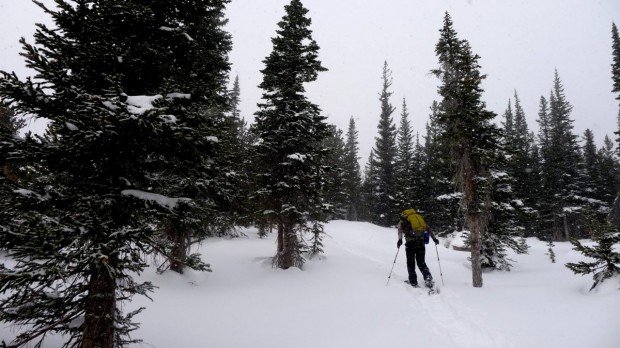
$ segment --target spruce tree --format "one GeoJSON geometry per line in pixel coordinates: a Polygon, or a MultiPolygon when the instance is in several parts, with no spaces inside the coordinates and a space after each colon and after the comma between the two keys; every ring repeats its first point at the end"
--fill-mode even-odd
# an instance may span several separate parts
{"type": "Polygon", "coordinates": [[[395,224],[395,217],[398,212],[396,200],[395,196],[396,192],[396,169],[395,165],[396,153],[396,128],[393,122],[392,115],[395,109],[390,102],[392,78],[387,62],[384,62],[382,74],[382,89],[380,95],[381,110],[378,128],[378,134],[375,139],[373,164],[375,178],[373,178],[375,184],[374,195],[372,202],[371,221],[376,224],[383,226],[389,226],[395,224]]]}
{"type": "Polygon", "coordinates": [[[491,182],[489,170],[497,146],[498,129],[490,122],[496,115],[487,110],[482,98],[481,82],[486,77],[480,73],[479,56],[472,53],[469,43],[465,40],[458,39],[449,14],[445,14],[443,27],[440,31],[440,38],[435,49],[439,62],[439,67],[432,72],[442,80],[438,91],[442,98],[438,120],[445,126],[444,139],[450,143],[453,165],[456,170],[455,183],[462,195],[460,205],[470,232],[473,287],[482,287],[482,276],[480,250],[482,238],[487,228],[490,215],[490,194],[491,182]]]}
{"type": "Polygon", "coordinates": [[[255,150],[260,161],[258,171],[260,188],[256,194],[261,203],[263,215],[269,215],[276,223],[278,229],[277,250],[273,263],[275,267],[286,269],[292,267],[302,267],[304,260],[302,253],[306,248],[302,233],[307,232],[308,223],[313,221],[316,212],[322,209],[321,193],[324,183],[324,169],[321,162],[325,152],[322,147],[324,139],[327,135],[327,126],[318,106],[314,105],[306,98],[304,84],[316,80],[318,73],[325,70],[318,58],[319,47],[312,37],[310,27],[311,19],[307,17],[308,11],[299,0],[292,0],[285,8],[286,14],[279,23],[276,37],[272,38],[273,50],[264,61],[263,80],[259,87],[263,89],[263,100],[256,115],[255,131],[259,140],[255,150]]]}
{"type": "Polygon", "coordinates": [[[347,132],[343,158],[343,177],[345,178],[344,183],[343,182],[345,194],[348,200],[346,205],[347,215],[346,219],[350,221],[358,221],[360,218],[360,209],[361,187],[362,183],[361,178],[361,173],[358,154],[359,150],[358,145],[358,133],[354,119],[351,116],[347,132]]]}
{"type": "Polygon", "coordinates": [[[10,346],[20,346],[41,341],[50,333],[64,334],[65,346],[98,347],[117,347],[138,341],[128,336],[138,326],[132,319],[138,311],[123,313],[121,304],[135,294],[147,295],[154,287],[149,283],[139,283],[133,277],[147,266],[143,257],[157,250],[171,260],[203,270],[208,267],[196,255],[181,261],[174,252],[175,244],[160,234],[160,228],[174,220],[175,225],[193,229],[198,223],[194,213],[210,211],[217,200],[225,201],[225,189],[217,185],[223,182],[214,155],[220,135],[218,131],[227,99],[225,85],[228,63],[225,53],[230,47],[227,34],[222,31],[224,1],[196,1],[177,3],[160,2],[147,4],[137,1],[57,1],[57,9],[45,9],[53,17],[57,31],[40,25],[35,35],[35,46],[23,42],[26,61],[37,73],[35,80],[20,81],[14,74],[4,73],[0,83],[0,98],[14,106],[18,113],[47,118],[52,122],[45,136],[18,141],[3,134],[0,154],[9,148],[13,158],[34,166],[32,178],[25,183],[2,180],[0,216],[3,225],[0,242],[16,265],[2,269],[0,320],[25,325],[10,346]]]}

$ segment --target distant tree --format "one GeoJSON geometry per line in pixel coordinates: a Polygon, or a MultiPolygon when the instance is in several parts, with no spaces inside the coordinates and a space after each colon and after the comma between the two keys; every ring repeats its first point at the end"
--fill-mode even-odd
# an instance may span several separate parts
{"type": "Polygon", "coordinates": [[[616,99],[620,101],[620,37],[617,26],[612,22],[612,56],[613,60],[612,67],[612,77],[613,87],[612,92],[617,93],[616,99]]]}
{"type": "Polygon", "coordinates": [[[368,160],[364,169],[364,172],[361,189],[361,198],[359,215],[361,220],[364,221],[372,222],[372,213],[376,196],[375,191],[376,193],[377,186],[376,182],[377,178],[374,165],[375,161],[375,156],[374,149],[371,149],[368,160]]]}
{"type": "Polygon", "coordinates": [[[255,149],[260,165],[257,171],[259,188],[256,195],[261,203],[262,215],[268,216],[274,221],[278,231],[277,252],[272,263],[279,268],[302,267],[304,261],[303,252],[307,249],[303,236],[308,230],[309,224],[313,224],[313,231],[320,231],[316,217],[323,208],[321,196],[325,177],[323,165],[324,150],[322,146],[327,135],[327,126],[318,106],[310,102],[305,95],[304,83],[315,81],[319,72],[326,70],[318,59],[319,46],[312,37],[311,19],[307,17],[308,11],[299,0],[292,0],[285,8],[286,14],[279,23],[276,37],[272,38],[273,50],[264,61],[263,80],[260,86],[264,92],[256,117],[255,129],[258,139],[255,149]]]}
{"type": "Polygon", "coordinates": [[[409,118],[409,113],[405,99],[403,98],[401,117],[400,124],[397,131],[395,181],[395,197],[397,201],[397,206],[399,210],[403,210],[409,207],[415,207],[419,209],[420,197],[416,195],[415,188],[419,183],[417,169],[421,163],[414,163],[414,142],[413,135],[409,118]]]}
{"type": "Polygon", "coordinates": [[[435,232],[441,234],[450,233],[459,229],[462,225],[462,217],[459,211],[459,204],[460,194],[456,192],[453,182],[454,173],[451,165],[450,150],[450,145],[443,135],[444,129],[442,124],[438,122],[439,105],[435,100],[430,109],[429,121],[426,126],[426,134],[423,149],[423,155],[424,159],[420,182],[418,186],[422,200],[420,211],[424,213],[427,221],[432,227],[435,232]]]}
{"type": "Polygon", "coordinates": [[[375,140],[373,161],[375,190],[372,200],[372,222],[384,226],[389,226],[395,223],[395,215],[398,211],[395,195],[396,191],[395,181],[396,177],[396,172],[395,161],[397,152],[396,149],[396,128],[393,122],[392,115],[395,109],[390,102],[391,94],[390,89],[392,82],[391,72],[386,61],[383,66],[382,79],[382,90],[380,94],[381,109],[380,118],[378,126],[378,134],[375,140]]]}
{"type": "Polygon", "coordinates": [[[497,146],[498,128],[490,122],[496,115],[487,110],[482,98],[482,89],[481,84],[485,76],[480,73],[479,56],[472,53],[469,43],[465,40],[458,39],[449,14],[445,14],[443,27],[440,31],[440,38],[435,50],[439,61],[439,67],[433,71],[441,80],[438,92],[443,98],[440,104],[438,121],[445,126],[443,136],[450,145],[453,164],[456,168],[455,183],[462,195],[460,205],[470,232],[473,287],[482,287],[482,275],[480,251],[482,238],[487,229],[490,216],[490,200],[491,180],[489,171],[497,146]]]}
{"type": "Polygon", "coordinates": [[[347,220],[352,221],[358,221],[360,218],[360,208],[361,186],[362,184],[358,153],[359,152],[358,141],[358,133],[354,119],[351,116],[347,132],[343,158],[343,167],[344,187],[345,193],[348,200],[347,205],[347,220]]]}
{"type": "Polygon", "coordinates": [[[324,201],[329,207],[329,216],[333,219],[346,219],[348,211],[348,205],[350,200],[345,190],[345,186],[347,179],[344,172],[345,143],[342,137],[342,131],[333,125],[329,125],[328,130],[329,135],[325,138],[323,146],[329,151],[325,158],[324,165],[329,168],[326,176],[326,180],[324,192],[324,201]]]}

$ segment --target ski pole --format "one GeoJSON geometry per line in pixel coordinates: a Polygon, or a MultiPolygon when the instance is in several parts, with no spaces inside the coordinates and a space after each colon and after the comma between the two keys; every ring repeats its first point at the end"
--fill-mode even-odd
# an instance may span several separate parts
{"type": "Polygon", "coordinates": [[[435,244],[437,257],[440,271],[440,275],[442,280],[442,285],[446,285],[444,283],[442,271],[439,257],[438,252],[437,244],[435,244]]]}
{"type": "Polygon", "coordinates": [[[395,265],[400,248],[401,247],[397,248],[397,252],[395,257],[394,262],[389,275],[388,278],[386,285],[386,287],[389,283],[393,269],[395,265]]]}

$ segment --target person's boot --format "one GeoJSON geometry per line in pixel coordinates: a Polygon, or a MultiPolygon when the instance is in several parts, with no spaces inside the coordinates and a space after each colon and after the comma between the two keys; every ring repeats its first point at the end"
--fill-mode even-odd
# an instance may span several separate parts
{"type": "Polygon", "coordinates": [[[431,288],[433,288],[434,284],[433,279],[431,277],[427,277],[425,280],[425,283],[426,287],[431,288]]]}
{"type": "Polygon", "coordinates": [[[415,288],[419,288],[419,286],[417,282],[417,280],[412,282],[411,280],[409,280],[405,281],[405,282],[415,288]]]}

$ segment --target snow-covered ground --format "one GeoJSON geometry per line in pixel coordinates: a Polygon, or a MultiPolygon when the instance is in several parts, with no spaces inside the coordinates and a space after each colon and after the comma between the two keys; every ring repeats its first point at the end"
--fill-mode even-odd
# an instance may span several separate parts
{"type": "MultiPolygon", "coordinates": [[[[472,288],[466,253],[452,250],[441,244],[439,250],[445,283],[442,287],[434,246],[428,245],[426,259],[441,290],[439,295],[428,296],[424,290],[411,288],[403,282],[407,277],[404,250],[400,253],[390,284],[386,286],[387,277],[396,252],[396,230],[363,223],[336,221],[326,225],[325,258],[308,262],[304,269],[279,270],[271,268],[269,260],[275,249],[274,235],[259,240],[254,230],[245,231],[250,238],[208,240],[202,248],[205,260],[212,265],[214,272],[158,275],[151,269],[141,276],[160,287],[153,296],[154,302],[139,297],[129,307],[146,306],[146,310],[137,318],[143,325],[135,334],[145,340],[143,347],[479,347],[620,347],[620,284],[616,279],[597,292],[588,293],[592,278],[575,276],[563,264],[583,259],[566,243],[557,243],[555,264],[550,263],[545,244],[534,239],[529,239],[530,255],[510,255],[517,263],[512,271],[484,273],[484,288],[472,288]]],[[[0,338],[12,337],[10,328],[0,326],[0,338]]],[[[50,340],[47,347],[56,347],[58,343],[50,340]]]]}

